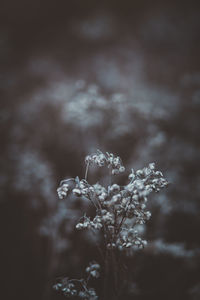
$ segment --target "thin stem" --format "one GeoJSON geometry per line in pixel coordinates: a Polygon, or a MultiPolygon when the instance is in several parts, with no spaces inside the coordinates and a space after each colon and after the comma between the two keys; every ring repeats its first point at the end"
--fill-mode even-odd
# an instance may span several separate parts
{"type": "Polygon", "coordinates": [[[104,282],[103,297],[103,299],[107,300],[105,299],[107,299],[106,295],[107,293],[108,277],[109,273],[108,275],[109,271],[108,264],[109,263],[108,258],[108,249],[106,248],[105,258],[104,271],[105,269],[104,282]]]}
{"type": "Polygon", "coordinates": [[[86,167],[85,174],[85,180],[87,180],[88,173],[89,167],[89,162],[88,162],[86,167]]]}
{"type": "Polygon", "coordinates": [[[73,178],[68,178],[70,179],[65,179],[60,182],[60,186],[61,186],[65,183],[69,181],[75,181],[75,179],[73,178]]]}
{"type": "Polygon", "coordinates": [[[120,223],[117,231],[118,234],[120,230],[125,218],[126,218],[126,214],[128,210],[128,206],[131,204],[132,200],[131,198],[130,200],[126,207],[126,210],[125,210],[120,223]]]}
{"type": "Polygon", "coordinates": [[[112,175],[112,166],[110,169],[110,186],[112,186],[112,178],[113,180],[112,175]]]}
{"type": "MultiPolygon", "coordinates": [[[[83,281],[80,279],[71,279],[67,281],[70,282],[77,282],[81,284],[81,286],[86,290],[84,291],[88,291],[87,287],[86,287],[84,283],[83,285],[83,281]]],[[[86,284],[88,283],[84,281],[86,284]]]]}
{"type": "Polygon", "coordinates": [[[90,279],[91,275],[89,274],[86,280],[86,283],[87,285],[90,279]]]}
{"type": "Polygon", "coordinates": [[[114,283],[115,299],[117,300],[118,298],[118,289],[119,291],[118,282],[118,267],[116,259],[116,253],[112,247],[112,254],[111,252],[112,258],[113,269],[114,277],[114,283]]]}
{"type": "Polygon", "coordinates": [[[98,210],[98,208],[95,203],[92,199],[90,195],[88,193],[88,198],[91,203],[95,206],[96,210],[98,210]]]}
{"type": "MultiPolygon", "coordinates": [[[[102,259],[103,260],[104,260],[104,256],[102,251],[100,247],[96,241],[95,242],[96,246],[102,259]]],[[[96,236],[96,232],[93,230],[95,229],[91,229],[92,233],[96,236]]]]}

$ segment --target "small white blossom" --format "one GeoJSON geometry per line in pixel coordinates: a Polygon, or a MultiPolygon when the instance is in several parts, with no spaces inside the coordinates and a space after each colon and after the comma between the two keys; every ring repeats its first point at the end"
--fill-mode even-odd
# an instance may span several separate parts
{"type": "Polygon", "coordinates": [[[81,196],[82,194],[80,189],[74,188],[76,189],[72,189],[74,190],[72,191],[75,196],[81,196]]]}
{"type": "Polygon", "coordinates": [[[116,158],[112,153],[105,152],[107,153],[105,154],[103,153],[99,150],[95,153],[96,154],[88,155],[85,159],[86,164],[95,164],[99,167],[107,166],[107,167],[112,169],[112,175],[116,175],[125,171],[125,169],[123,165],[122,164],[121,158],[117,156],[116,158]]]}
{"type": "Polygon", "coordinates": [[[100,266],[99,264],[95,262],[91,262],[87,268],[86,267],[86,272],[91,275],[91,276],[95,278],[99,278],[100,275],[99,270],[100,270],[100,266]]]}
{"type": "Polygon", "coordinates": [[[65,183],[66,184],[64,184],[58,188],[57,189],[58,196],[60,199],[64,199],[67,195],[67,193],[69,190],[69,185],[65,183]]]}
{"type": "Polygon", "coordinates": [[[78,293],[74,283],[72,283],[72,281],[67,278],[62,278],[60,282],[54,285],[53,287],[56,291],[60,291],[64,294],[63,295],[68,297],[72,296],[76,296],[77,294],[78,293]]]}

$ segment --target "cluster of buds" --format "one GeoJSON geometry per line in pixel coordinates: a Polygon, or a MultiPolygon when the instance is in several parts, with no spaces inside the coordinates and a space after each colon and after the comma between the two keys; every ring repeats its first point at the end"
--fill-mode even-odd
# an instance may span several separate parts
{"type": "Polygon", "coordinates": [[[114,218],[113,214],[105,209],[103,209],[100,211],[100,215],[98,214],[95,216],[93,220],[90,220],[90,218],[86,216],[82,217],[83,221],[78,223],[76,226],[76,229],[80,230],[83,229],[101,229],[105,223],[105,225],[110,225],[114,224],[114,218]]]}
{"type": "Polygon", "coordinates": [[[98,295],[97,297],[96,292],[93,288],[89,288],[89,289],[82,291],[79,292],[78,296],[83,299],[86,300],[98,300],[98,295]]]}
{"type": "Polygon", "coordinates": [[[66,197],[69,190],[69,185],[66,183],[63,184],[59,187],[57,189],[58,196],[60,199],[64,199],[66,197]]]}
{"type": "MultiPolygon", "coordinates": [[[[115,183],[109,186],[104,187],[98,183],[91,185],[84,179],[80,181],[78,177],[74,181],[76,186],[72,189],[73,195],[84,197],[90,201],[96,207],[96,215],[92,220],[88,217],[84,216],[81,221],[76,226],[77,230],[86,229],[102,230],[103,234],[106,239],[108,248],[118,247],[120,249],[124,249],[137,246],[137,247],[141,248],[145,246],[146,242],[139,237],[135,230],[135,226],[144,224],[151,218],[151,213],[146,208],[146,206],[149,194],[153,192],[159,192],[162,188],[166,187],[168,183],[161,172],[155,169],[155,163],[151,163],[146,167],[136,171],[132,170],[129,176],[129,181],[127,185],[121,186],[115,183]]],[[[103,154],[100,150],[95,153],[86,157],[87,169],[91,164],[95,164],[100,167],[105,165],[113,171],[120,170],[124,170],[121,159],[110,153],[103,154]]],[[[65,184],[58,189],[61,196],[64,196],[69,187],[65,184]]]]}
{"type": "Polygon", "coordinates": [[[84,216],[82,219],[83,219],[83,222],[80,222],[76,225],[76,229],[80,230],[83,229],[101,229],[103,225],[102,226],[101,218],[97,215],[98,216],[94,216],[96,217],[91,221],[89,217],[84,216]]]}
{"type": "Polygon", "coordinates": [[[99,264],[95,262],[90,262],[85,271],[86,271],[87,276],[88,274],[89,276],[87,279],[70,279],[66,277],[61,279],[60,280],[60,281],[56,283],[53,287],[56,291],[61,292],[64,296],[69,297],[74,297],[78,297],[85,300],[98,300],[98,296],[96,294],[95,290],[92,288],[88,287],[88,281],[90,276],[95,278],[99,278],[100,274],[99,272],[100,268],[99,264]]]}
{"type": "Polygon", "coordinates": [[[75,285],[72,281],[67,278],[62,278],[59,283],[56,283],[53,287],[55,290],[60,292],[65,296],[69,297],[71,296],[75,296],[79,293],[78,292],[75,287],[75,285]]]}
{"type": "Polygon", "coordinates": [[[105,201],[108,195],[107,189],[99,184],[100,183],[97,183],[93,185],[93,186],[95,193],[99,200],[101,202],[105,201]]]}
{"type": "Polygon", "coordinates": [[[143,248],[147,245],[147,241],[142,239],[142,238],[138,236],[138,231],[133,229],[134,228],[123,228],[123,229],[120,233],[120,235],[117,241],[118,248],[121,250],[124,248],[139,248],[139,249],[143,248]]]}
{"type": "Polygon", "coordinates": [[[99,278],[100,274],[99,272],[100,268],[100,265],[99,264],[95,262],[91,262],[87,268],[86,269],[86,273],[87,273],[91,276],[95,278],[99,278]]]}
{"type": "Polygon", "coordinates": [[[77,177],[76,184],[75,188],[72,191],[74,195],[79,197],[81,196],[90,197],[90,195],[94,192],[94,188],[88,184],[89,183],[85,180],[84,179],[80,181],[77,177]]]}
{"type": "Polygon", "coordinates": [[[92,165],[93,164],[97,165],[99,167],[107,166],[107,167],[112,169],[112,175],[116,175],[125,171],[125,169],[119,156],[115,156],[111,153],[106,152],[106,154],[103,153],[99,150],[95,153],[96,154],[88,155],[85,160],[86,164],[92,165]]]}
{"type": "Polygon", "coordinates": [[[155,170],[155,163],[150,163],[148,166],[135,172],[134,172],[133,168],[131,174],[129,175],[130,183],[127,187],[127,188],[131,190],[135,189],[135,194],[137,194],[141,197],[143,197],[147,196],[153,191],[158,192],[163,188],[167,186],[168,184],[167,180],[164,178],[162,172],[158,171],[155,170]]]}

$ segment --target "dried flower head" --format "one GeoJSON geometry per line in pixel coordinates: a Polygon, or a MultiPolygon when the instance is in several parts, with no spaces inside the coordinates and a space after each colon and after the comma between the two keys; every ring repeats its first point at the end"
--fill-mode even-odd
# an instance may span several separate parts
{"type": "MultiPolygon", "coordinates": [[[[82,197],[88,200],[94,207],[96,211],[96,215],[92,218],[85,215],[79,220],[75,228],[79,230],[88,229],[97,232],[102,233],[102,238],[104,242],[104,253],[111,252],[113,257],[116,254],[113,249],[127,252],[126,249],[144,248],[148,242],[140,236],[137,227],[146,223],[151,218],[151,213],[147,208],[148,195],[154,192],[158,192],[169,184],[161,172],[156,170],[155,163],[150,163],[148,166],[136,171],[132,170],[125,185],[121,185],[114,183],[103,187],[100,183],[90,184],[87,179],[88,171],[91,164],[100,167],[106,166],[111,169],[110,176],[119,174],[125,171],[121,158],[110,153],[105,154],[98,149],[96,153],[87,156],[85,160],[86,164],[86,174],[85,179],[80,180],[77,176],[73,181],[72,193],[77,197],[82,197]]],[[[88,282],[78,280],[84,288],[78,292],[70,284],[75,280],[65,281],[64,289],[64,293],[71,296],[77,294],[80,298],[87,299],[96,300],[97,296],[94,290],[86,287],[88,282]]],[[[99,274],[100,265],[94,262],[85,269],[89,277],[98,278],[99,274]]],[[[58,194],[61,199],[66,197],[69,187],[65,180],[62,185],[58,188],[58,194]]],[[[57,285],[56,288],[63,291],[63,287],[57,285]]]]}

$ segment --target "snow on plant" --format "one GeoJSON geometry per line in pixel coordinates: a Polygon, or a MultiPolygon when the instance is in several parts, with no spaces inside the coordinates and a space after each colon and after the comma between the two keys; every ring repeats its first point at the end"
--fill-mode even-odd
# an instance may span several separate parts
{"type": "MultiPolygon", "coordinates": [[[[71,192],[77,197],[81,197],[87,199],[95,209],[96,214],[93,218],[84,214],[76,225],[76,230],[84,230],[88,229],[101,234],[103,241],[103,246],[98,247],[103,258],[104,265],[103,269],[105,281],[108,275],[108,269],[114,268],[115,274],[115,297],[118,297],[117,293],[119,281],[119,263],[118,256],[122,251],[126,254],[128,250],[139,249],[144,248],[148,242],[139,235],[137,227],[146,223],[151,218],[151,213],[147,209],[147,204],[148,196],[153,192],[159,192],[162,188],[166,187],[168,183],[161,172],[156,170],[155,163],[150,163],[147,167],[135,171],[132,169],[128,177],[128,181],[124,186],[113,182],[113,178],[117,175],[125,172],[125,168],[120,157],[115,156],[111,153],[106,152],[105,154],[98,149],[97,152],[85,158],[86,167],[85,178],[80,180],[79,178],[63,180],[57,190],[60,199],[64,199],[71,192]],[[107,186],[103,186],[99,183],[91,184],[88,181],[88,172],[91,165],[99,167],[107,167],[110,171],[110,181],[107,186]],[[112,263],[108,262],[112,259],[112,263]]],[[[86,270],[90,276],[99,277],[99,264],[91,264],[86,270]]],[[[97,299],[95,295],[90,297],[88,293],[83,299],[97,299]]],[[[67,290],[69,285],[68,283],[72,281],[67,280],[67,290]]],[[[104,291],[104,299],[106,299],[106,291],[104,291]]],[[[64,294],[68,295],[72,296],[71,292],[64,294]]],[[[76,295],[80,296],[77,291],[76,295]]]]}

